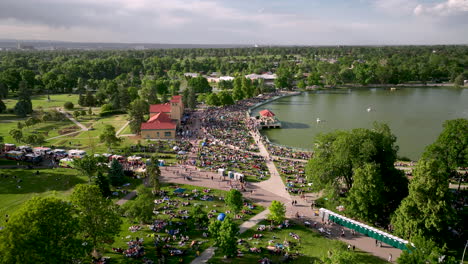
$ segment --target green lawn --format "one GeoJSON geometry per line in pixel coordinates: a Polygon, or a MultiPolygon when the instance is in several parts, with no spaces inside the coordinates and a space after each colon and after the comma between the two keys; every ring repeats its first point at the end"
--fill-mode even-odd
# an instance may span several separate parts
{"type": "Polygon", "coordinates": [[[130,126],[126,126],[125,128],[121,133],[121,135],[128,134],[133,134],[130,128],[130,126]]]}
{"type": "Polygon", "coordinates": [[[1,169],[0,174],[0,223],[4,223],[2,221],[6,214],[10,214],[17,210],[22,204],[34,196],[46,196],[55,195],[60,198],[67,198],[76,184],[85,183],[87,182],[87,178],[79,175],[76,170],[59,168],[57,169],[39,169],[39,175],[36,175],[36,169],[1,169]],[[23,181],[18,182],[18,178],[23,181]],[[17,187],[21,185],[21,189],[17,187]]]}
{"type": "MultiPolygon", "coordinates": [[[[107,147],[103,144],[99,142],[99,136],[102,132],[105,125],[109,124],[115,127],[115,130],[118,131],[127,121],[127,115],[118,115],[107,117],[101,118],[98,116],[94,115],[92,116],[86,116],[78,118],[78,122],[79,121],[88,127],[92,127],[91,130],[51,140],[49,142],[50,145],[58,146],[66,148],[73,148],[82,149],[91,152],[101,153],[108,152],[107,147]]],[[[123,138],[123,140],[119,147],[114,149],[120,149],[133,143],[133,141],[127,138],[123,138]]]]}
{"type": "MultiPolygon", "coordinates": [[[[219,190],[212,190],[209,194],[214,196],[213,201],[204,201],[199,198],[204,195],[203,188],[189,185],[185,185],[165,184],[162,188],[162,190],[168,191],[167,197],[172,201],[190,202],[190,205],[183,206],[181,203],[176,207],[172,206],[166,210],[176,212],[179,210],[190,210],[194,204],[202,204],[206,213],[212,210],[216,210],[215,217],[220,212],[224,212],[228,210],[225,206],[224,201],[219,199],[219,197],[224,197],[227,192],[219,190]],[[184,198],[177,196],[173,191],[178,187],[186,189],[185,193],[189,194],[193,196],[193,190],[197,189],[199,196],[192,199],[184,198]]],[[[150,236],[152,234],[163,236],[168,236],[164,231],[158,232],[151,231],[147,225],[141,225],[141,230],[134,232],[129,231],[129,227],[133,225],[138,225],[139,223],[130,221],[132,220],[125,218],[121,231],[115,238],[114,243],[106,248],[104,255],[112,258],[111,263],[139,263],[139,260],[125,257],[123,254],[113,252],[112,248],[118,248],[127,249],[127,242],[137,237],[144,239],[143,245],[145,246],[146,257],[153,260],[157,260],[156,251],[153,240],[150,236]]],[[[183,231],[186,227],[188,231],[182,233],[190,237],[189,243],[183,246],[178,245],[178,241],[167,243],[171,246],[182,250],[186,253],[180,257],[174,256],[170,256],[167,249],[163,249],[162,253],[166,255],[167,263],[179,263],[181,258],[183,263],[189,263],[195,258],[197,249],[188,247],[192,240],[202,241],[203,242],[198,249],[200,252],[212,245],[212,239],[202,237],[203,232],[208,232],[201,230],[196,230],[191,226],[186,226],[186,221],[178,218],[172,218],[172,226],[167,226],[166,229],[175,229],[179,228],[183,231]]],[[[155,206],[160,213],[154,219],[169,221],[170,219],[168,215],[164,213],[163,204],[155,206]]],[[[252,214],[245,215],[244,219],[235,221],[239,224],[252,217],[256,214],[264,210],[262,206],[258,206],[252,210],[252,214]]],[[[162,199],[161,196],[156,199],[162,199]]]]}
{"type": "MultiPolygon", "coordinates": [[[[294,254],[298,251],[299,255],[291,263],[314,263],[327,255],[328,250],[342,250],[346,249],[346,245],[342,242],[326,238],[314,231],[301,225],[295,225],[288,228],[280,229],[275,229],[271,231],[257,231],[257,226],[247,231],[240,236],[244,241],[239,247],[244,255],[233,259],[224,259],[218,252],[208,263],[257,263],[261,258],[266,257],[273,261],[273,263],[279,263],[283,262],[282,257],[278,255],[271,255],[266,248],[269,244],[274,246],[278,243],[284,245],[287,239],[290,246],[289,249],[290,254],[294,254]],[[260,248],[262,253],[250,253],[248,248],[260,248]],[[300,241],[295,239],[289,235],[291,232],[296,234],[300,237],[300,241]],[[262,234],[263,238],[252,238],[254,234],[262,234]]],[[[381,259],[363,252],[356,250],[355,254],[359,257],[357,263],[376,264],[388,263],[381,259]]],[[[259,224],[268,226],[270,222],[264,221],[259,224]]]]}
{"type": "MultiPolygon", "coordinates": [[[[68,101],[72,102],[74,104],[75,108],[79,108],[78,101],[79,95],[75,94],[51,94],[50,97],[50,102],[47,98],[47,95],[40,95],[32,96],[31,99],[33,105],[33,109],[38,109],[36,108],[41,107],[44,109],[59,107],[63,107],[64,103],[68,101]]],[[[15,99],[8,99],[2,100],[8,108],[14,108],[17,101],[16,97],[15,99]]]]}
{"type": "MultiPolygon", "coordinates": [[[[56,168],[54,169],[1,169],[0,174],[0,223],[3,223],[2,219],[5,217],[5,214],[10,214],[17,210],[24,202],[35,196],[47,196],[54,195],[65,200],[71,193],[75,185],[83,183],[84,184],[88,183],[88,178],[80,175],[77,170],[69,168],[56,168]],[[39,171],[39,175],[36,175],[36,171],[39,171]],[[17,181],[21,178],[21,182],[17,181]]],[[[136,189],[137,186],[141,184],[141,180],[129,178],[125,181],[131,184],[118,189],[128,191],[136,189]]],[[[8,160],[0,159],[0,164],[5,165],[10,165],[8,160]]],[[[111,198],[116,200],[124,195],[119,191],[119,195],[111,198]]],[[[111,188],[115,191],[117,189],[111,188]]]]}
{"type": "MultiPolygon", "coordinates": [[[[80,129],[75,126],[72,122],[67,119],[63,121],[51,121],[43,123],[39,123],[31,127],[27,128],[27,127],[23,128],[23,135],[31,134],[36,133],[43,134],[45,138],[49,138],[54,137],[59,135],[60,131],[76,131],[80,129]]],[[[14,139],[10,136],[9,131],[13,129],[17,128],[17,121],[21,121],[18,119],[14,121],[0,120],[0,133],[4,138],[4,142],[9,143],[14,143],[18,145],[18,142],[14,141],[14,139]]]]}

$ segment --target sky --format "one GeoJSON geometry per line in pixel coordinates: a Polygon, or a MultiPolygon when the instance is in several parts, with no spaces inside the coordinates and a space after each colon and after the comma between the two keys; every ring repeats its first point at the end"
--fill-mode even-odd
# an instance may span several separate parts
{"type": "Polygon", "coordinates": [[[219,0],[0,0],[0,39],[51,40],[82,42],[166,43],[191,44],[306,45],[376,45],[427,44],[468,44],[468,0],[219,0]]]}

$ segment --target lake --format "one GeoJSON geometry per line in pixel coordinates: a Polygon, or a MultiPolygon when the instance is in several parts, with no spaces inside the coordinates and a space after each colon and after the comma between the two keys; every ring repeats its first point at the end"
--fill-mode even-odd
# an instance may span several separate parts
{"type": "Polygon", "coordinates": [[[272,142],[293,147],[312,149],[314,137],[320,133],[325,133],[337,130],[348,130],[356,128],[371,128],[374,121],[386,123],[397,137],[397,144],[400,148],[399,156],[404,156],[416,160],[420,157],[426,146],[434,142],[442,130],[442,124],[447,120],[459,118],[468,118],[468,89],[444,88],[404,88],[394,91],[377,88],[371,88],[336,91],[338,92],[326,91],[310,92],[299,95],[282,98],[262,106],[252,111],[252,115],[258,115],[258,111],[265,109],[270,109],[282,123],[282,129],[270,129],[262,131],[272,142]],[[318,118],[322,122],[317,122],[318,118]]]}

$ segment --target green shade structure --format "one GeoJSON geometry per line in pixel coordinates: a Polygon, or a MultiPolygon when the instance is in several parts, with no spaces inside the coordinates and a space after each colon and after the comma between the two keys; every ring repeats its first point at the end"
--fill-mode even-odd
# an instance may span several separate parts
{"type": "Polygon", "coordinates": [[[375,228],[359,222],[348,218],[331,211],[324,208],[319,208],[319,214],[323,219],[327,219],[335,223],[353,230],[387,244],[393,247],[403,250],[408,250],[407,245],[408,241],[402,239],[382,231],[375,228]]]}

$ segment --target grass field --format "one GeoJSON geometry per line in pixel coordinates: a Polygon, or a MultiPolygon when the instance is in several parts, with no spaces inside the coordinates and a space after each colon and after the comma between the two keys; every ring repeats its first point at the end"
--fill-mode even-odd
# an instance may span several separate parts
{"type": "MultiPolygon", "coordinates": [[[[50,140],[49,143],[51,145],[63,147],[68,148],[73,148],[82,149],[91,152],[101,153],[108,152],[107,147],[103,144],[99,142],[99,136],[102,132],[105,125],[113,125],[117,132],[127,121],[127,115],[118,115],[107,117],[101,118],[98,116],[92,115],[94,116],[87,116],[79,118],[78,121],[82,123],[88,127],[92,127],[91,130],[78,133],[50,140]]],[[[120,145],[117,149],[120,149],[131,144],[133,141],[127,138],[123,138],[123,140],[120,145]]]]}
{"type": "MultiPolygon", "coordinates": [[[[47,196],[54,195],[65,200],[71,193],[75,185],[88,183],[88,178],[81,175],[77,170],[68,168],[57,168],[55,169],[0,169],[0,224],[7,213],[11,214],[19,208],[26,201],[35,196],[47,196]],[[36,176],[36,171],[40,172],[36,176]]],[[[125,180],[131,184],[118,190],[134,190],[141,182],[141,180],[129,178],[125,180]]],[[[0,159],[2,165],[11,165],[8,160],[0,159]]],[[[116,200],[124,195],[120,192],[118,196],[111,198],[116,200]]],[[[117,189],[111,188],[115,191],[117,189]]]]}
{"type": "MultiPolygon", "coordinates": [[[[45,138],[49,138],[54,137],[59,135],[59,131],[63,129],[79,130],[79,127],[74,128],[75,125],[67,119],[63,121],[51,121],[43,123],[39,123],[31,127],[27,128],[27,127],[23,128],[23,135],[31,134],[35,133],[44,134],[45,138]]],[[[17,128],[17,121],[21,120],[14,120],[16,121],[10,120],[8,121],[4,120],[0,120],[0,133],[4,138],[4,142],[9,143],[18,143],[10,136],[9,131],[13,129],[17,128]]]]}
{"type": "Polygon", "coordinates": [[[4,223],[2,221],[6,214],[10,214],[17,210],[24,202],[35,196],[46,196],[55,195],[60,198],[65,198],[69,195],[76,184],[85,183],[89,180],[85,177],[79,175],[76,170],[59,168],[60,169],[39,169],[39,175],[36,175],[36,170],[22,169],[2,169],[0,172],[0,223],[4,223]],[[22,182],[18,182],[20,178],[22,182]]]}
{"type": "MultiPolygon", "coordinates": [[[[32,96],[31,99],[33,106],[35,110],[39,107],[45,109],[59,107],[63,107],[64,103],[68,101],[72,102],[74,104],[75,108],[79,108],[78,101],[79,95],[75,94],[51,94],[50,97],[50,101],[48,100],[47,95],[40,95],[32,96]]],[[[4,99],[3,101],[8,108],[14,108],[14,107],[18,99],[4,99]]]]}
{"type": "MultiPolygon", "coordinates": [[[[239,237],[246,241],[238,247],[244,255],[231,259],[224,259],[218,252],[208,263],[256,263],[264,257],[269,258],[274,263],[282,263],[282,256],[270,254],[266,248],[268,245],[285,244],[286,239],[290,245],[289,249],[290,255],[299,251],[299,256],[290,263],[314,263],[327,255],[328,250],[342,250],[346,249],[346,245],[338,240],[332,240],[324,237],[312,230],[301,225],[295,225],[282,229],[277,229],[270,231],[257,231],[257,226],[247,231],[239,237]],[[261,253],[250,253],[248,248],[261,248],[261,253]],[[295,239],[289,235],[291,232],[296,234],[300,237],[300,241],[295,239]],[[263,238],[252,238],[254,234],[262,234],[263,238]]],[[[360,251],[354,251],[358,259],[355,263],[378,264],[388,263],[376,257],[360,251]]],[[[267,226],[271,223],[264,221],[259,224],[267,226]]]]}

